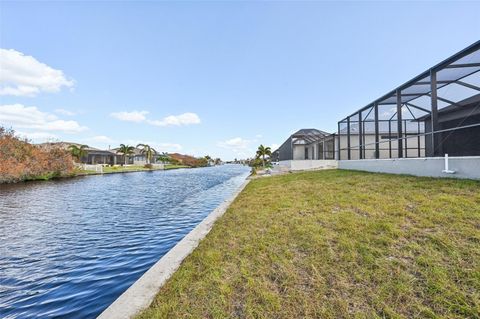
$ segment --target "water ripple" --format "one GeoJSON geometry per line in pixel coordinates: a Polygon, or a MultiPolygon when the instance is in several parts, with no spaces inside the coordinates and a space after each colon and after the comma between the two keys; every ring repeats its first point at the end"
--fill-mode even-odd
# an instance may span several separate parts
{"type": "Polygon", "coordinates": [[[235,191],[246,177],[248,169],[241,166],[226,165],[222,167],[188,170],[95,176],[57,181],[0,186],[0,318],[94,318],[100,313],[215,208],[235,191]]]}

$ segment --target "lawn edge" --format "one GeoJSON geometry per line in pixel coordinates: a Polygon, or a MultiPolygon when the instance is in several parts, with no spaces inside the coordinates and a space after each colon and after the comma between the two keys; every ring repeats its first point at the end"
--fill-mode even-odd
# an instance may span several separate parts
{"type": "Polygon", "coordinates": [[[222,203],[214,210],[199,224],[158,261],[143,275],[107,308],[100,314],[99,319],[123,319],[132,318],[139,314],[144,309],[148,308],[160,289],[177,270],[185,258],[191,254],[210,231],[217,219],[223,215],[231,204],[247,185],[251,181],[247,178],[230,198],[226,200],[222,203]]]}

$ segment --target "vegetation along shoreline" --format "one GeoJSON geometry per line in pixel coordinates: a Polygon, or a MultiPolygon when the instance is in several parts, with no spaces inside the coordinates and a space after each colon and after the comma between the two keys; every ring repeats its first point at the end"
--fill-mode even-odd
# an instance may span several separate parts
{"type": "Polygon", "coordinates": [[[198,157],[176,153],[161,153],[146,144],[138,144],[136,147],[124,144],[115,149],[101,150],[77,143],[57,142],[51,142],[40,144],[32,144],[29,140],[18,137],[14,130],[0,127],[0,171],[0,184],[36,181],[42,181],[93,175],[124,173],[204,167],[223,164],[222,160],[218,158],[214,159],[209,156],[198,157]]]}

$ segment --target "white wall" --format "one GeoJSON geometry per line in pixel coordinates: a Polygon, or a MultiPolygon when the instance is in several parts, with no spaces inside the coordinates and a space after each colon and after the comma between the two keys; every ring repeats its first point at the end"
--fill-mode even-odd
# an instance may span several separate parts
{"type": "Polygon", "coordinates": [[[293,159],[296,160],[304,160],[305,158],[305,149],[306,145],[293,145],[293,159]]]}
{"type": "Polygon", "coordinates": [[[286,167],[289,169],[293,171],[309,170],[320,169],[330,169],[337,168],[337,161],[335,160],[295,160],[291,161],[280,161],[278,165],[286,167]]]}
{"type": "Polygon", "coordinates": [[[444,157],[416,158],[386,159],[360,160],[344,160],[338,161],[338,168],[343,169],[359,170],[364,171],[389,173],[398,174],[405,174],[419,176],[442,177],[476,179],[480,179],[480,156],[473,156],[469,157],[449,157],[449,170],[455,171],[455,174],[451,174],[443,173],[445,162],[444,157]]]}

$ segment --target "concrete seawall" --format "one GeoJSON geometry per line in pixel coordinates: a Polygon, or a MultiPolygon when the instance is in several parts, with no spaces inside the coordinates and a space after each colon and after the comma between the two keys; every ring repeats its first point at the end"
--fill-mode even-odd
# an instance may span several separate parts
{"type": "Polygon", "coordinates": [[[100,314],[99,319],[123,319],[132,318],[150,305],[159,290],[180,266],[183,260],[197,247],[200,242],[211,230],[216,220],[224,214],[229,206],[250,181],[246,180],[233,195],[232,197],[222,203],[213,211],[199,224],[156,263],[139,279],[105,310],[100,314]]]}

